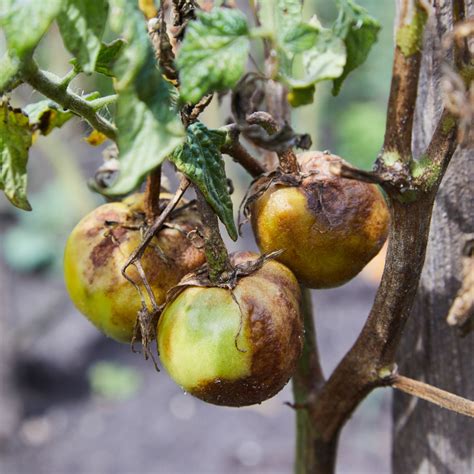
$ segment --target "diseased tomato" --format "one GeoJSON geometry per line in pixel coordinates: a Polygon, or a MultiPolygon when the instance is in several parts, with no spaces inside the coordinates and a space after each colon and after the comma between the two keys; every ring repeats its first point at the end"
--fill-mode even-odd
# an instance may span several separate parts
{"type": "Polygon", "coordinates": [[[389,224],[389,211],[383,195],[376,185],[346,179],[336,176],[330,172],[331,164],[343,161],[340,157],[320,152],[306,152],[298,156],[302,177],[299,186],[289,186],[285,184],[275,183],[253,202],[251,209],[251,222],[258,245],[261,251],[266,253],[281,249],[285,250],[277,259],[292,270],[300,282],[311,288],[328,288],[342,285],[359,273],[368,262],[379,252],[387,237],[389,224]]]}
{"type": "MultiPolygon", "coordinates": [[[[145,218],[143,207],[143,194],[135,194],[120,202],[110,203],[102,205],[83,218],[71,233],[66,245],[64,259],[64,271],[66,287],[75,306],[101,331],[115,340],[126,343],[131,341],[138,310],[141,308],[141,299],[135,287],[122,276],[121,270],[130,255],[140,245],[145,218]]],[[[141,259],[141,263],[158,304],[165,302],[166,292],[180,281],[182,277],[204,263],[205,259],[203,252],[195,248],[184,234],[194,229],[199,221],[197,213],[192,207],[174,213],[170,222],[180,227],[181,231],[165,227],[154,237],[141,259]]],[[[136,269],[132,264],[127,270],[127,274],[137,283],[142,283],[136,269]]],[[[162,195],[163,202],[171,196],[162,195]]]]}
{"type": "MultiPolygon", "coordinates": [[[[241,278],[233,290],[214,287],[187,286],[164,310],[158,324],[158,345],[161,362],[173,380],[187,392],[209,403],[230,406],[243,406],[262,402],[278,393],[293,374],[303,344],[303,325],[300,310],[301,297],[299,286],[295,277],[285,266],[270,259],[257,271],[241,278]]],[[[240,253],[233,256],[233,264],[257,259],[257,255],[250,253],[240,253]]]]}

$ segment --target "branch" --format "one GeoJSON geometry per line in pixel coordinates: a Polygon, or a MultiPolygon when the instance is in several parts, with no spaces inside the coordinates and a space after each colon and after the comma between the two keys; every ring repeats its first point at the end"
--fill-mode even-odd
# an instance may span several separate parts
{"type": "Polygon", "coordinates": [[[397,152],[403,161],[408,161],[411,156],[411,148],[413,124],[421,62],[421,48],[426,11],[420,0],[401,0],[401,5],[396,36],[396,44],[394,56],[392,80],[387,112],[387,125],[384,143],[384,152],[397,152]]]}
{"type": "Polygon", "coordinates": [[[240,131],[234,123],[225,127],[224,128],[227,133],[227,140],[221,151],[226,154],[227,154],[233,158],[235,162],[239,163],[252,177],[257,177],[266,172],[266,170],[260,162],[252,156],[249,153],[242,145],[239,140],[240,131]]]}
{"type": "Polygon", "coordinates": [[[403,392],[420,398],[457,413],[474,418],[474,401],[469,400],[425,383],[397,374],[392,377],[389,382],[389,385],[403,392]]]}
{"type": "Polygon", "coordinates": [[[45,96],[61,105],[64,109],[69,110],[85,119],[92,127],[112,140],[116,141],[117,137],[117,132],[115,126],[96,113],[96,107],[62,85],[61,80],[49,73],[45,73],[40,70],[35,62],[32,59],[23,70],[23,74],[24,80],[34,88],[45,96]]]}

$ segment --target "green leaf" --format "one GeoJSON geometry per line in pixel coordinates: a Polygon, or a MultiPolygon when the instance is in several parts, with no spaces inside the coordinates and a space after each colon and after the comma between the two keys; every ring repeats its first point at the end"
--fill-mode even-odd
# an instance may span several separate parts
{"type": "Polygon", "coordinates": [[[72,112],[63,110],[59,105],[49,100],[44,100],[36,103],[29,104],[24,108],[24,112],[28,115],[30,127],[33,131],[37,130],[43,135],[47,135],[55,128],[60,128],[65,123],[71,119],[74,115],[72,112]]]}
{"type": "Polygon", "coordinates": [[[341,10],[338,18],[333,28],[337,35],[343,39],[346,47],[347,55],[347,60],[342,75],[334,80],[333,90],[333,94],[337,95],[340,91],[343,82],[350,72],[351,72],[365,62],[372,47],[376,41],[381,27],[378,21],[367,13],[365,9],[361,7],[351,0],[340,0],[341,10]]]}
{"type": "Polygon", "coordinates": [[[12,89],[16,87],[21,82],[20,75],[20,62],[17,58],[9,56],[7,51],[0,59],[0,95],[7,91],[12,89]]]}
{"type": "Polygon", "coordinates": [[[0,7],[0,25],[4,30],[10,54],[22,59],[26,56],[32,53],[35,48],[52,23],[59,13],[62,6],[62,0],[49,0],[45,1],[37,0],[2,0],[0,7]]]}
{"type": "Polygon", "coordinates": [[[316,43],[318,35],[318,30],[313,25],[306,23],[300,23],[290,28],[282,38],[281,42],[281,46],[284,51],[295,54],[303,52],[313,47],[316,43]]]}
{"type": "MultiPolygon", "coordinates": [[[[113,69],[114,64],[117,60],[123,49],[126,44],[124,40],[119,38],[109,43],[102,43],[95,65],[95,71],[104,75],[111,77],[115,76],[113,69]]],[[[83,71],[77,59],[74,58],[69,61],[74,66],[74,70],[78,73],[83,71]]]]}
{"type": "Polygon", "coordinates": [[[123,32],[127,42],[112,69],[117,79],[115,86],[118,93],[116,123],[118,134],[119,161],[120,169],[118,177],[112,186],[103,191],[104,194],[115,196],[127,194],[137,188],[149,172],[157,166],[178,146],[184,141],[184,130],[176,112],[172,107],[172,86],[164,80],[156,66],[156,61],[143,18],[143,14],[139,11],[136,3],[125,0],[112,0],[112,27],[118,32],[123,32]]]}
{"type": "Polygon", "coordinates": [[[230,236],[233,240],[237,240],[237,232],[233,216],[233,208],[231,199],[229,194],[224,164],[221,154],[220,148],[224,145],[226,138],[225,132],[207,129],[204,124],[197,122],[188,127],[186,142],[174,151],[170,159],[182,173],[186,175],[200,190],[219,218],[225,225],[230,236]]]}
{"type": "Polygon", "coordinates": [[[301,0],[259,0],[259,20],[264,29],[272,33],[277,44],[284,42],[283,39],[288,33],[290,31],[300,23],[302,19],[302,4],[301,0]]]}
{"type": "Polygon", "coordinates": [[[306,51],[302,55],[302,63],[300,71],[295,71],[294,65],[291,61],[281,62],[281,73],[286,83],[292,88],[306,88],[318,82],[339,77],[343,72],[346,61],[346,50],[343,41],[335,35],[332,30],[320,27],[314,47],[306,51]]]}
{"type": "Polygon", "coordinates": [[[84,72],[89,73],[95,70],[96,63],[101,47],[101,41],[108,15],[108,0],[64,0],[64,6],[57,19],[61,34],[66,47],[72,54],[76,56],[78,62],[84,72]]]}
{"type": "Polygon", "coordinates": [[[249,49],[248,27],[246,17],[240,12],[236,10],[215,8],[209,13],[199,12],[197,20],[190,22],[187,27],[186,34],[177,58],[181,88],[181,96],[186,102],[196,103],[205,95],[211,92],[225,90],[233,87],[244,73],[249,49]]]}
{"type": "Polygon", "coordinates": [[[26,168],[28,157],[28,151],[32,143],[32,133],[29,126],[28,117],[22,113],[20,109],[13,109],[4,101],[0,103],[0,188],[5,194],[12,204],[24,210],[32,210],[26,196],[27,179],[26,168]]]}

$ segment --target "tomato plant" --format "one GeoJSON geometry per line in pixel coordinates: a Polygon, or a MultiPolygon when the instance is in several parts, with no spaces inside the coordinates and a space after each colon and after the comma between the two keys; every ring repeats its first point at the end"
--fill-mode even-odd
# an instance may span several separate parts
{"type": "MultiPolygon", "coordinates": [[[[471,51],[465,38],[472,34],[472,21],[459,24],[444,41],[448,101],[428,145],[413,151],[413,127],[423,47],[423,36],[428,17],[441,12],[423,0],[403,0],[396,28],[393,75],[384,145],[371,171],[360,170],[328,152],[294,152],[311,149],[311,137],[303,130],[292,129],[290,109],[312,103],[320,82],[329,81],[336,96],[355,69],[364,63],[378,37],[380,23],[353,0],[334,0],[338,16],[331,22],[305,18],[301,0],[251,0],[249,11],[238,9],[234,2],[163,1],[157,10],[153,1],[109,0],[50,0],[46,2],[4,0],[0,6],[0,23],[8,49],[0,61],[0,188],[15,207],[32,210],[27,195],[27,167],[29,151],[39,135],[47,135],[76,117],[89,123],[89,144],[107,143],[108,149],[89,187],[109,201],[84,218],[71,233],[65,252],[65,280],[73,302],[99,329],[119,341],[130,342],[140,338],[148,358],[150,341],[157,339],[162,362],[173,379],[187,391],[210,403],[237,406],[260,402],[276,394],[292,376],[298,420],[297,472],[333,472],[339,432],[360,402],[373,388],[390,385],[473,417],[473,403],[397,374],[396,350],[413,303],[424,260],[433,205],[441,180],[459,141],[466,145],[473,113],[465,104],[472,104],[471,51]],[[374,305],[360,336],[327,381],[320,367],[308,289],[337,286],[353,278],[378,251],[389,233],[388,259],[374,305]],[[232,240],[238,239],[230,184],[225,168],[224,155],[230,156],[255,178],[245,207],[263,255],[230,257],[220,231],[219,220],[232,240]],[[65,46],[72,56],[70,71],[62,77],[41,69],[35,49],[55,21],[65,46]],[[228,95],[232,117],[219,128],[209,128],[200,116],[212,101],[228,95]],[[79,93],[73,82],[81,74],[110,77],[115,93],[104,96],[97,92],[79,93]],[[14,106],[15,89],[25,83],[46,98],[19,108],[14,106]],[[179,182],[176,189],[163,189],[162,163],[170,162],[179,182]],[[195,191],[190,201],[183,200],[188,189],[195,191]],[[134,194],[145,184],[144,194],[134,194]]],[[[467,1],[449,2],[453,18],[465,18],[467,1]]]]}

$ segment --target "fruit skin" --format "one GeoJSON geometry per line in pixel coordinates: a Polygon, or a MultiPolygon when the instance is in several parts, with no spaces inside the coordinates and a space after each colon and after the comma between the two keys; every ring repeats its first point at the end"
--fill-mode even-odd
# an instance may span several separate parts
{"type": "Polygon", "coordinates": [[[330,166],[344,161],[338,156],[320,152],[306,152],[299,155],[298,159],[302,173],[317,173],[303,179],[300,187],[290,187],[275,183],[261,196],[254,203],[251,209],[251,221],[259,249],[265,253],[281,249],[285,250],[277,259],[291,269],[301,283],[310,288],[329,288],[342,285],[360,272],[363,268],[380,250],[387,237],[389,225],[389,211],[383,195],[376,185],[340,178],[330,173],[330,166]]]}
{"type": "MultiPolygon", "coordinates": [[[[75,306],[101,331],[117,341],[127,343],[131,341],[138,310],[141,308],[141,300],[136,288],[122,276],[121,269],[132,252],[137,248],[141,241],[141,232],[137,228],[145,222],[143,194],[135,194],[120,202],[109,203],[96,208],[79,222],[70,235],[66,244],[64,259],[64,272],[66,287],[75,306]]],[[[167,291],[173,286],[186,274],[194,270],[205,262],[204,253],[193,246],[179,230],[164,228],[153,239],[141,259],[142,265],[158,304],[164,303],[167,291]],[[166,262],[159,252],[158,246],[164,254],[166,262]]],[[[171,221],[187,231],[194,229],[198,222],[197,212],[187,208],[171,221]]],[[[134,266],[127,268],[127,274],[136,282],[142,282],[134,266]]],[[[162,198],[171,198],[162,194],[162,198]]]]}
{"type": "MultiPolygon", "coordinates": [[[[161,362],[171,377],[187,392],[209,403],[227,406],[244,406],[262,402],[279,392],[293,374],[302,349],[303,337],[303,327],[300,309],[301,297],[299,286],[295,277],[286,267],[275,261],[267,261],[259,270],[240,279],[233,291],[235,301],[229,289],[190,286],[185,288],[165,309],[159,320],[157,340],[161,362]]],[[[233,255],[233,264],[256,259],[258,255],[246,252],[233,255]]]]}

